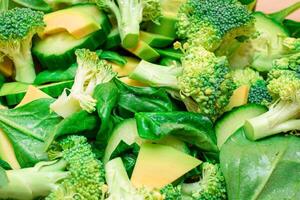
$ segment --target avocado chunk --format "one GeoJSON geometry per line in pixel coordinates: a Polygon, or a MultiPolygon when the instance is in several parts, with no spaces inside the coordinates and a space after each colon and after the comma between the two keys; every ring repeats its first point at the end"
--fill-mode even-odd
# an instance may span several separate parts
{"type": "Polygon", "coordinates": [[[100,12],[96,5],[90,4],[76,6],[61,10],[44,15],[44,21],[46,25],[45,30],[39,35],[43,37],[45,36],[53,34],[66,31],[70,34],[77,39],[82,38],[102,28],[97,19],[97,15],[99,18],[100,12]]]}
{"type": "Polygon", "coordinates": [[[136,56],[143,60],[150,62],[157,61],[155,60],[159,59],[160,55],[156,50],[151,47],[145,42],[141,40],[139,40],[138,45],[134,48],[127,48],[127,50],[136,56]]]}
{"type": "Polygon", "coordinates": [[[51,97],[47,94],[37,88],[37,87],[30,85],[28,88],[26,93],[23,99],[22,100],[16,107],[19,107],[26,104],[38,99],[45,98],[53,98],[51,97]]]}
{"type": "Polygon", "coordinates": [[[117,64],[111,62],[112,67],[113,71],[117,72],[119,77],[128,76],[132,71],[133,73],[133,71],[140,62],[140,60],[136,58],[132,57],[130,57],[126,56],[125,58],[127,62],[124,66],[121,66],[117,64]]]}
{"type": "Polygon", "coordinates": [[[0,74],[2,74],[6,77],[10,77],[12,76],[14,72],[14,68],[13,63],[9,58],[5,57],[4,57],[2,61],[0,63],[0,74]]]}
{"type": "Polygon", "coordinates": [[[161,188],[173,182],[188,172],[196,167],[201,164],[201,161],[172,147],[158,144],[145,143],[141,145],[140,150],[132,176],[131,181],[135,187],[161,188]]]}
{"type": "Polygon", "coordinates": [[[170,16],[166,16],[166,15],[160,18],[160,23],[158,24],[153,23],[155,22],[149,22],[149,24],[147,26],[147,32],[148,32],[165,36],[173,39],[177,38],[176,29],[176,25],[177,21],[176,17],[170,16]]]}
{"type": "Polygon", "coordinates": [[[8,163],[12,169],[19,169],[21,168],[16,157],[15,152],[12,145],[10,141],[6,135],[3,131],[4,130],[0,129],[0,159],[1,159],[8,163]]]}
{"type": "Polygon", "coordinates": [[[248,85],[244,85],[242,86],[241,86],[234,91],[230,99],[229,103],[226,108],[226,111],[230,111],[232,108],[241,106],[247,104],[248,100],[249,92],[249,87],[248,85]]]}
{"type": "Polygon", "coordinates": [[[140,39],[147,43],[149,46],[158,48],[162,48],[170,46],[174,40],[174,38],[163,36],[165,35],[161,35],[147,32],[141,31],[140,34],[140,39]]]}

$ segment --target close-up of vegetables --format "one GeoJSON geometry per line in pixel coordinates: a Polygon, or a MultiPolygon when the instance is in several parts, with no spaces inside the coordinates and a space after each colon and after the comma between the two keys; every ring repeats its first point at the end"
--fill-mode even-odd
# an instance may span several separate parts
{"type": "Polygon", "coordinates": [[[300,0],[90,0],[0,0],[0,200],[300,200],[300,0]]]}

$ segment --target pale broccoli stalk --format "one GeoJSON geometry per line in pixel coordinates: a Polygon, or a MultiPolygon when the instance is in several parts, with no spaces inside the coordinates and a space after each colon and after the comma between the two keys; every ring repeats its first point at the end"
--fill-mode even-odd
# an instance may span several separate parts
{"type": "Polygon", "coordinates": [[[64,118],[69,116],[76,112],[81,110],[85,110],[90,113],[95,111],[96,101],[92,96],[95,88],[98,84],[109,82],[113,78],[117,75],[112,71],[112,67],[104,60],[100,60],[96,53],[90,51],[86,49],[80,49],[75,52],[77,58],[77,62],[78,66],[75,77],[74,84],[71,89],[69,95],[67,94],[67,90],[64,90],[61,96],[52,104],[50,106],[51,109],[64,118]]]}
{"type": "Polygon", "coordinates": [[[227,199],[226,187],[225,183],[225,179],[222,174],[220,169],[219,164],[212,164],[207,162],[202,164],[202,174],[199,181],[194,183],[186,183],[182,185],[182,193],[184,198],[182,199],[199,200],[213,200],[211,199],[223,200],[227,199]]]}
{"type": "Polygon", "coordinates": [[[4,11],[8,10],[9,4],[9,0],[0,0],[0,14],[3,10],[4,11]]]}
{"type": "Polygon", "coordinates": [[[100,8],[104,9],[114,14],[117,20],[119,32],[121,37],[122,42],[122,46],[126,48],[133,48],[137,46],[139,37],[140,23],[143,21],[153,21],[157,23],[161,14],[161,6],[159,0],[100,0],[96,0],[97,4],[100,8]]]}
{"type": "Polygon", "coordinates": [[[15,80],[28,83],[33,83],[36,76],[31,52],[32,42],[32,38],[35,34],[43,29],[45,25],[43,19],[44,14],[27,8],[16,8],[0,13],[0,52],[1,52],[12,60],[14,64],[16,71],[16,75],[15,80]]]}
{"type": "Polygon", "coordinates": [[[96,159],[91,147],[88,143],[86,138],[82,136],[68,136],[68,137],[54,144],[49,152],[50,159],[55,158],[55,161],[40,162],[33,167],[15,170],[10,170],[6,171],[8,182],[6,185],[0,187],[0,195],[1,199],[31,200],[41,197],[46,197],[46,200],[71,199],[98,199],[102,200],[106,194],[104,180],[104,168],[101,162],[96,159]]]}
{"type": "Polygon", "coordinates": [[[273,98],[277,99],[275,104],[270,107],[269,111],[259,116],[252,119],[247,120],[244,126],[247,137],[252,140],[256,140],[259,139],[276,134],[281,133],[293,131],[300,130],[300,95],[300,81],[298,72],[290,69],[275,69],[268,73],[269,77],[268,89],[273,98]]]}
{"type": "Polygon", "coordinates": [[[131,78],[155,87],[164,87],[176,90],[180,92],[183,103],[187,97],[191,97],[197,104],[197,109],[192,111],[201,113],[208,116],[213,119],[216,119],[219,115],[223,113],[236,86],[232,78],[227,61],[225,57],[217,57],[212,53],[206,50],[201,46],[194,46],[184,45],[181,48],[179,43],[176,43],[176,46],[184,51],[184,55],[182,59],[182,67],[173,66],[169,67],[153,64],[142,60],[130,75],[131,78]]]}

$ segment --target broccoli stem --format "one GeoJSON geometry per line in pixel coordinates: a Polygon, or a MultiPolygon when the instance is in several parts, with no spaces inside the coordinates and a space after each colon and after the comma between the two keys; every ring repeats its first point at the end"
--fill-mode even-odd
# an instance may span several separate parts
{"type": "Polygon", "coordinates": [[[0,0],[0,12],[7,10],[8,10],[9,4],[9,0],[0,0]]]}
{"type": "Polygon", "coordinates": [[[16,74],[15,79],[18,81],[26,83],[33,83],[35,79],[36,75],[34,67],[33,59],[30,51],[27,51],[23,53],[18,53],[14,55],[12,60],[13,60],[16,71],[16,74]]]}
{"type": "Polygon", "coordinates": [[[300,130],[300,125],[297,125],[294,119],[299,116],[300,106],[298,102],[291,102],[281,101],[275,105],[267,112],[259,116],[246,121],[244,126],[246,135],[250,140],[256,140],[276,134],[283,132],[287,132],[293,130],[300,130]]]}
{"type": "Polygon", "coordinates": [[[297,10],[300,9],[300,2],[298,2],[284,9],[274,13],[270,14],[269,16],[277,21],[281,23],[283,22],[285,18],[297,10]]]}

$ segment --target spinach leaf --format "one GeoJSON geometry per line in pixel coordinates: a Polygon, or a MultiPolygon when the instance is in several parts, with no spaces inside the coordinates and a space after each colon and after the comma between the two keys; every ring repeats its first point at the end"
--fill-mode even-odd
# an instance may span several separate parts
{"type": "Polygon", "coordinates": [[[0,74],[0,89],[2,87],[5,82],[5,78],[4,75],[0,74]]]}
{"type": "Polygon", "coordinates": [[[31,167],[36,163],[42,160],[47,160],[47,155],[45,152],[45,147],[47,139],[54,133],[53,128],[61,121],[61,117],[50,111],[49,106],[55,100],[51,99],[39,99],[23,106],[11,110],[5,109],[1,110],[0,115],[0,128],[5,132],[12,143],[18,161],[22,167],[31,167]]]}
{"type": "Polygon", "coordinates": [[[0,158],[0,169],[2,166],[3,169],[8,170],[12,169],[10,165],[5,161],[0,158]]]}
{"type": "Polygon", "coordinates": [[[0,188],[7,185],[9,180],[8,181],[8,177],[7,177],[5,169],[0,166],[0,188]]]}
{"type": "Polygon", "coordinates": [[[102,59],[108,60],[112,62],[122,66],[126,65],[127,61],[125,58],[116,52],[110,51],[97,50],[96,52],[98,56],[102,59]]]}
{"type": "Polygon", "coordinates": [[[46,12],[50,12],[52,10],[50,6],[44,1],[42,0],[14,0],[12,1],[22,6],[30,8],[36,10],[38,10],[46,12]]]}
{"type": "Polygon", "coordinates": [[[291,37],[299,38],[300,36],[300,22],[287,19],[283,22],[284,25],[289,31],[291,37]]]}
{"type": "Polygon", "coordinates": [[[221,168],[226,181],[229,199],[265,200],[276,199],[300,199],[300,138],[293,136],[275,136],[254,142],[247,139],[242,128],[240,129],[222,146],[220,154],[221,168]]]}
{"type": "Polygon", "coordinates": [[[69,67],[70,68],[65,69],[53,70],[47,70],[43,71],[37,75],[36,80],[35,78],[34,84],[39,85],[41,85],[47,83],[61,82],[62,81],[73,80],[76,74],[77,66],[77,64],[74,64],[69,67]]]}
{"type": "Polygon", "coordinates": [[[127,85],[116,79],[115,78],[115,82],[120,92],[120,98],[119,96],[118,106],[134,114],[134,113],[141,112],[164,112],[177,110],[177,109],[174,103],[172,102],[165,89],[161,88],[160,89],[149,87],[135,87],[127,85]]]}
{"type": "Polygon", "coordinates": [[[135,116],[137,123],[138,132],[140,137],[145,139],[152,140],[157,140],[162,138],[168,135],[172,135],[181,140],[185,142],[193,145],[197,147],[201,150],[205,152],[218,152],[218,148],[216,144],[216,137],[214,132],[213,125],[209,118],[197,113],[183,112],[160,112],[148,113],[142,112],[144,113],[136,113],[135,116]]]}

